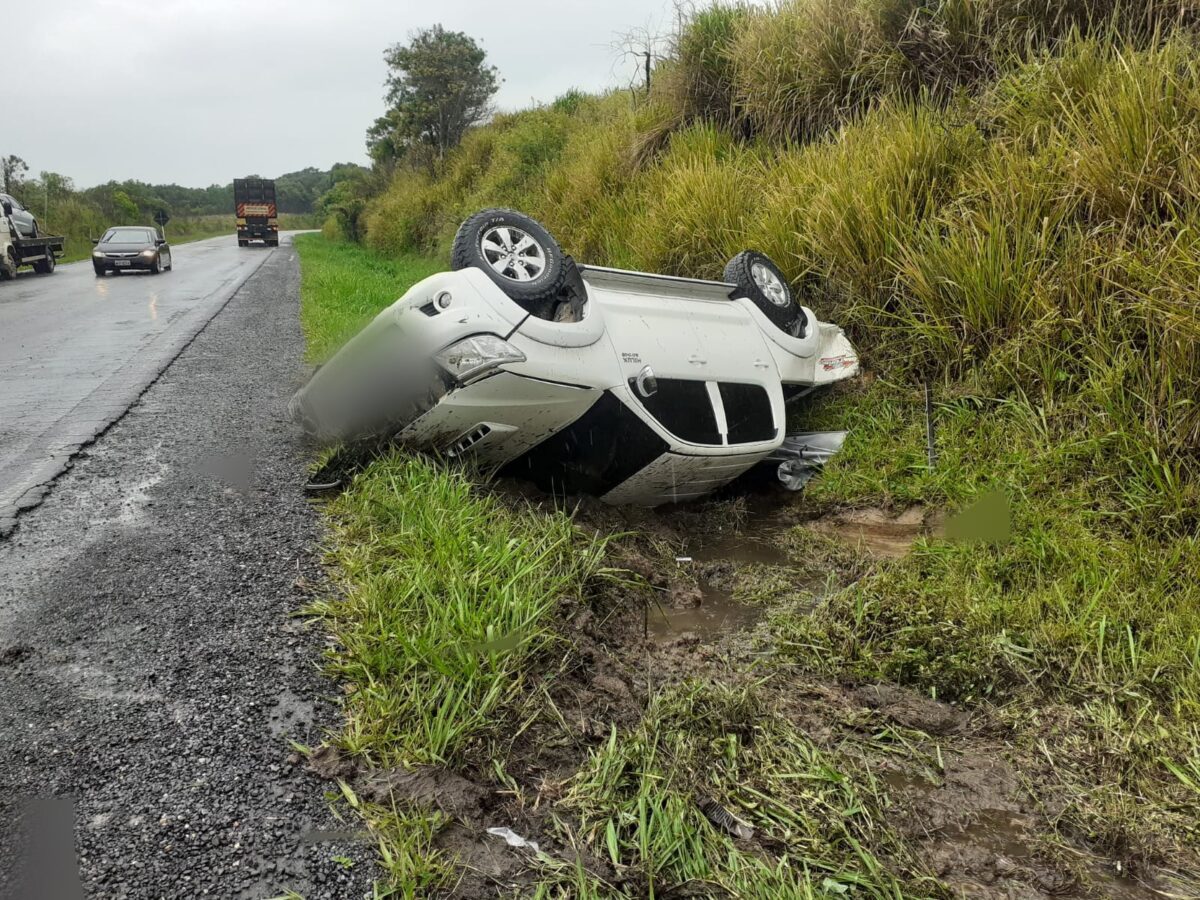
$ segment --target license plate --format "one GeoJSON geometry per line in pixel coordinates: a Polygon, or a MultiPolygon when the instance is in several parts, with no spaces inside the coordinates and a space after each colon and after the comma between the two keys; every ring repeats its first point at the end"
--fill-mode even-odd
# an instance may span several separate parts
{"type": "Polygon", "coordinates": [[[131,265],[131,260],[116,260],[114,263],[115,266],[120,267],[127,267],[131,265]]]}

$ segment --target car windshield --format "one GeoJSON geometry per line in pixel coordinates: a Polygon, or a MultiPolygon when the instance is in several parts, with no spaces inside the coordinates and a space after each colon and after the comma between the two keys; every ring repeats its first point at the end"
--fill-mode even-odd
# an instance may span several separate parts
{"type": "Polygon", "coordinates": [[[155,239],[154,233],[149,228],[112,228],[103,236],[103,242],[120,243],[141,243],[150,242],[155,239]]]}

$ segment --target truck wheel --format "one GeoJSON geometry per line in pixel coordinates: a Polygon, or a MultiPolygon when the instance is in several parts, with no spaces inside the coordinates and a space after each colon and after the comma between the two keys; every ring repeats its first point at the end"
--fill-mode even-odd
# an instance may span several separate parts
{"type": "Polygon", "coordinates": [[[540,223],[521,213],[509,209],[496,208],[480,211],[463,222],[455,236],[452,252],[452,269],[457,270],[472,267],[480,269],[514,301],[533,312],[543,309],[546,302],[555,299],[562,291],[567,274],[563,254],[557,243],[540,223]]]}
{"type": "Polygon", "coordinates": [[[17,272],[17,262],[12,248],[9,248],[0,259],[0,280],[4,280],[15,279],[17,272]]]}
{"type": "Polygon", "coordinates": [[[52,250],[47,249],[46,256],[43,260],[37,261],[34,265],[34,269],[37,274],[51,274],[55,271],[56,261],[52,250]]]}
{"type": "Polygon", "coordinates": [[[801,338],[807,323],[803,312],[794,299],[786,278],[777,266],[764,254],[751,250],[744,250],[729,261],[724,271],[723,281],[737,285],[739,295],[749,298],[755,305],[772,323],[785,332],[801,338]]]}

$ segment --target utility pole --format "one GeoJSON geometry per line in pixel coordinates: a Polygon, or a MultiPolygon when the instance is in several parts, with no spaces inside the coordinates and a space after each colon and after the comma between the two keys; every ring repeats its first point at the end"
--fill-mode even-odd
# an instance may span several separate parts
{"type": "Polygon", "coordinates": [[[645,63],[645,89],[647,94],[650,94],[651,82],[651,63],[652,55],[650,49],[644,51],[645,63]]]}

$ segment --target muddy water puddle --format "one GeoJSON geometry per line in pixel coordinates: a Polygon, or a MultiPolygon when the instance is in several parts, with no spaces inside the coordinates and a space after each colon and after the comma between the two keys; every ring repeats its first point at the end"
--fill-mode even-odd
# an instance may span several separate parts
{"type": "Polygon", "coordinates": [[[676,640],[684,635],[692,635],[703,641],[715,641],[726,635],[752,627],[763,618],[765,610],[760,607],[751,606],[737,602],[726,592],[714,589],[705,590],[701,587],[702,599],[699,605],[691,608],[679,609],[658,604],[650,610],[647,623],[648,636],[657,642],[676,640]]]}
{"type": "Polygon", "coordinates": [[[792,528],[805,528],[820,532],[878,559],[896,559],[906,554],[918,538],[938,532],[923,507],[915,506],[897,513],[875,508],[844,511],[799,524],[786,508],[765,511],[753,516],[742,529],[700,539],[686,539],[671,575],[671,589],[647,614],[647,633],[657,641],[671,641],[689,633],[703,642],[714,642],[729,634],[751,628],[764,618],[772,596],[803,591],[818,599],[826,590],[826,579],[833,573],[815,573],[789,555],[787,534],[792,528]],[[760,602],[746,602],[755,580],[760,581],[760,602]]]}
{"type": "Polygon", "coordinates": [[[701,541],[688,541],[675,562],[676,571],[666,598],[649,610],[647,621],[648,636],[657,642],[676,640],[683,635],[691,635],[703,642],[716,641],[727,635],[751,628],[765,617],[766,606],[743,602],[735,597],[735,587],[740,573],[750,568],[768,567],[786,580],[795,568],[790,557],[779,541],[783,529],[776,521],[759,524],[753,533],[736,532],[701,541]]]}
{"type": "Polygon", "coordinates": [[[847,544],[879,558],[894,559],[904,556],[919,537],[938,534],[939,529],[929,522],[926,510],[919,506],[913,506],[897,514],[891,514],[882,509],[870,508],[843,511],[814,521],[808,526],[815,530],[830,535],[847,544]]]}

